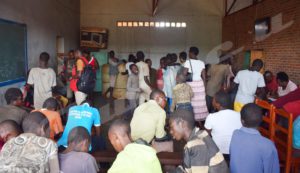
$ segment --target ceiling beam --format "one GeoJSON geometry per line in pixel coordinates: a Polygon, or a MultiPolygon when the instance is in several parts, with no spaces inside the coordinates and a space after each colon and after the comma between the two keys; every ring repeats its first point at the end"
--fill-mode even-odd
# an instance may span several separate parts
{"type": "MultiPolygon", "coordinates": [[[[226,17],[229,13],[230,14],[231,11],[235,4],[236,4],[237,0],[234,0],[228,10],[226,8],[226,15],[225,13],[226,17]]],[[[228,2],[228,0],[226,0],[226,5],[228,2]]],[[[226,6],[227,8],[227,5],[226,6]]]]}
{"type": "Polygon", "coordinates": [[[158,6],[159,0],[154,0],[152,1],[153,3],[152,14],[153,18],[155,16],[158,9],[158,6]]]}

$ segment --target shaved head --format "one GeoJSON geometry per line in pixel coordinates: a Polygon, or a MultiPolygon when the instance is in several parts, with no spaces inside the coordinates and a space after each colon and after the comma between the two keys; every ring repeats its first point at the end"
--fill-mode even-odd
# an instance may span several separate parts
{"type": "Polygon", "coordinates": [[[68,148],[73,151],[82,152],[87,152],[89,151],[89,147],[91,142],[91,137],[88,131],[85,127],[79,126],[75,127],[70,131],[70,132],[68,136],[68,148]]]}
{"type": "Polygon", "coordinates": [[[131,139],[130,134],[131,132],[129,123],[127,121],[120,119],[116,119],[111,125],[108,132],[108,136],[111,143],[117,152],[121,152],[126,146],[127,144],[131,143],[131,139]]]}
{"type": "Polygon", "coordinates": [[[118,119],[114,121],[111,125],[109,129],[109,133],[117,133],[122,135],[126,135],[130,136],[131,131],[130,126],[128,122],[122,119],[118,119]]]}
{"type": "Polygon", "coordinates": [[[59,107],[59,104],[57,100],[56,99],[56,98],[51,97],[47,99],[46,99],[43,105],[43,108],[45,108],[49,110],[53,110],[52,109],[56,111],[59,107]]]}
{"type": "Polygon", "coordinates": [[[0,123],[0,135],[1,139],[5,142],[10,139],[10,138],[15,137],[22,133],[22,129],[21,128],[15,121],[11,120],[6,120],[0,123]]]}
{"type": "Polygon", "coordinates": [[[70,132],[68,138],[68,145],[73,144],[71,143],[78,144],[83,141],[86,140],[89,142],[90,142],[90,135],[88,131],[85,127],[80,126],[73,128],[70,132]]]}
{"type": "Polygon", "coordinates": [[[161,95],[165,95],[163,91],[158,89],[156,89],[152,91],[150,95],[150,99],[155,99],[156,96],[161,95]]]}
{"type": "Polygon", "coordinates": [[[253,103],[248,103],[242,108],[241,113],[241,119],[244,126],[250,128],[255,128],[259,127],[260,123],[262,122],[263,112],[262,114],[262,109],[260,107],[253,103]]]}
{"type": "Polygon", "coordinates": [[[49,122],[45,115],[43,113],[39,112],[33,112],[24,118],[24,119],[22,123],[22,127],[24,132],[27,133],[33,133],[39,136],[48,137],[49,137],[49,122]]]}
{"type": "Polygon", "coordinates": [[[176,79],[178,84],[179,83],[185,83],[186,81],[186,76],[182,73],[178,73],[176,79]]]}

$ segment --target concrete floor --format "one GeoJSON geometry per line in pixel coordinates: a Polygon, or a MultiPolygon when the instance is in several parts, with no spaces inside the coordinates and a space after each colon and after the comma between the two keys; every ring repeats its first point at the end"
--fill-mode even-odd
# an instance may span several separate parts
{"type": "MultiPolygon", "coordinates": [[[[124,99],[121,100],[111,99],[104,98],[101,94],[102,93],[94,93],[92,97],[93,102],[93,106],[99,109],[101,118],[101,133],[103,136],[105,140],[107,148],[107,150],[113,150],[113,148],[108,139],[108,129],[112,121],[118,118],[123,118],[126,120],[130,121],[132,117],[132,110],[129,109],[124,99]]],[[[182,141],[174,141],[174,151],[178,152],[182,151],[184,146],[184,142],[182,141]]]]}

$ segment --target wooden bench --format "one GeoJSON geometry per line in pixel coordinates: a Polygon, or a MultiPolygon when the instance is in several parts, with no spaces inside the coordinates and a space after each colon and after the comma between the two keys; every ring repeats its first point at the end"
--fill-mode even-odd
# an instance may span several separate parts
{"type": "MultiPolygon", "coordinates": [[[[176,152],[161,152],[157,154],[159,160],[162,166],[163,165],[172,165],[177,166],[181,164],[182,164],[182,157],[183,157],[182,153],[176,152]]],[[[114,162],[115,159],[117,155],[118,154],[114,151],[110,151],[106,150],[104,151],[100,151],[93,153],[92,154],[98,163],[110,163],[114,162]]]]}

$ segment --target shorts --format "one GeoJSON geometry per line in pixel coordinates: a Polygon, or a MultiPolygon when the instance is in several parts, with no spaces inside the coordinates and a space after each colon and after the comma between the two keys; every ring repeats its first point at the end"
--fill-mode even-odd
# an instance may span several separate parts
{"type": "Polygon", "coordinates": [[[245,105],[239,102],[234,102],[234,110],[237,112],[241,112],[241,111],[243,107],[245,105]]]}

